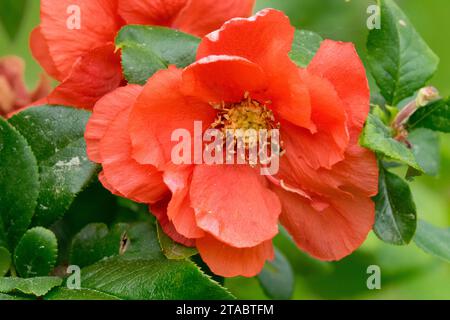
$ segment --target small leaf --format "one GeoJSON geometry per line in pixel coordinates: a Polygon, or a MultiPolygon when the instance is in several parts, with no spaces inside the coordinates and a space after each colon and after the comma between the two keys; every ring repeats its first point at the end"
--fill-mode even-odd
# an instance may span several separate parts
{"type": "Polygon", "coordinates": [[[380,119],[373,115],[369,114],[363,133],[360,138],[360,144],[365,147],[390,158],[391,159],[402,162],[423,173],[423,170],[417,162],[412,151],[409,149],[402,143],[392,138],[392,129],[384,125],[380,119]]]}
{"type": "Polygon", "coordinates": [[[296,30],[292,47],[290,54],[290,58],[300,67],[307,67],[315,55],[321,44],[323,40],[321,36],[311,31],[303,30],[296,30]]]}
{"type": "Polygon", "coordinates": [[[4,27],[6,32],[12,41],[14,40],[20,30],[21,24],[26,11],[25,9],[27,6],[28,0],[2,0],[0,3],[0,24],[4,27]]]}
{"type": "Polygon", "coordinates": [[[417,110],[411,117],[408,122],[408,129],[411,130],[417,128],[425,128],[446,133],[450,133],[450,99],[446,99],[442,100],[439,100],[417,110]]]}
{"type": "Polygon", "coordinates": [[[258,276],[258,279],[264,291],[269,298],[283,300],[291,299],[294,289],[294,274],[289,262],[283,254],[275,247],[275,259],[272,261],[268,261],[261,272],[258,276]]]}
{"type": "Polygon", "coordinates": [[[40,227],[35,227],[35,228],[28,230],[24,235],[18,244],[15,250],[14,257],[16,268],[20,276],[26,278],[48,275],[52,270],[55,264],[57,257],[57,252],[58,248],[57,244],[57,240],[54,234],[50,230],[40,227]]]}
{"type": "Polygon", "coordinates": [[[163,253],[165,257],[171,260],[181,260],[186,259],[195,255],[199,252],[194,248],[187,247],[174,241],[168,236],[164,232],[161,228],[157,222],[157,230],[159,242],[163,253]]]}
{"type": "Polygon", "coordinates": [[[106,257],[111,257],[120,254],[122,239],[126,237],[127,229],[130,227],[126,224],[119,224],[113,227],[111,232],[105,224],[99,223],[92,223],[83,228],[73,239],[71,248],[70,261],[71,264],[80,266],[81,268],[92,264],[106,257]]]}
{"type": "Polygon", "coordinates": [[[70,257],[70,263],[78,266],[83,267],[93,264],[105,258],[121,255],[128,259],[158,259],[163,258],[157,241],[155,228],[150,223],[144,222],[129,224],[121,223],[114,225],[110,231],[105,224],[97,223],[90,224],[81,230],[74,238],[72,242],[70,257]]]}
{"type": "Polygon", "coordinates": [[[165,69],[170,65],[175,65],[181,68],[187,66],[195,61],[196,54],[200,39],[195,37],[169,28],[150,26],[132,26],[124,26],[120,31],[116,39],[116,44],[122,51],[122,65],[126,79],[131,83],[139,84],[143,85],[158,70],[165,69]]]}
{"type": "Polygon", "coordinates": [[[122,255],[123,259],[130,259],[153,260],[164,259],[164,256],[161,251],[158,241],[157,231],[155,226],[153,222],[147,221],[149,222],[142,222],[131,224],[127,232],[128,240],[129,243],[126,252],[122,255]]]}
{"type": "Polygon", "coordinates": [[[217,300],[232,299],[233,297],[222,287],[200,271],[192,262],[185,260],[169,260],[165,259],[151,260],[142,260],[136,259],[132,260],[124,259],[124,257],[114,257],[97,263],[82,270],[81,284],[83,288],[92,289],[121,299],[138,300],[187,300],[210,299],[217,300]]]}
{"type": "Polygon", "coordinates": [[[14,248],[20,238],[25,232],[29,226],[35,209],[39,191],[39,183],[38,168],[36,159],[26,141],[19,133],[2,118],[0,116],[0,163],[2,167],[0,171],[0,230],[2,234],[0,241],[4,246],[6,241],[9,245],[9,249],[14,248]]]}
{"type": "Polygon", "coordinates": [[[8,249],[4,248],[5,247],[0,247],[0,277],[2,277],[9,271],[11,263],[11,255],[8,249]]]}
{"type": "Polygon", "coordinates": [[[422,220],[419,220],[416,234],[414,240],[417,246],[426,252],[444,260],[450,263],[450,228],[439,228],[432,225],[422,220]]]}
{"type": "Polygon", "coordinates": [[[376,206],[376,219],[374,227],[374,231],[380,239],[388,243],[398,245],[405,245],[409,243],[413,237],[416,229],[416,209],[409,186],[404,180],[380,166],[379,187],[379,193],[374,199],[376,206]]]}
{"type": "Polygon", "coordinates": [[[402,100],[413,95],[415,91],[423,87],[436,71],[439,59],[423,40],[414,28],[406,16],[396,4],[393,0],[378,0],[380,8],[381,20],[381,28],[371,30],[369,34],[367,46],[368,50],[368,60],[371,71],[384,97],[389,105],[396,105],[402,100]]]}
{"type": "Polygon", "coordinates": [[[440,163],[440,155],[439,134],[430,130],[426,129],[418,129],[411,132],[408,137],[408,141],[412,144],[412,151],[417,161],[421,168],[423,168],[426,174],[431,176],[435,176],[439,173],[440,163]]]}
{"type": "Polygon", "coordinates": [[[31,107],[10,118],[10,123],[15,126],[26,139],[30,145],[39,163],[41,187],[34,219],[34,225],[49,226],[62,217],[72,203],[78,193],[84,189],[96,174],[97,166],[88,160],[86,153],[86,146],[84,138],[85,127],[91,113],[78,109],[53,106],[31,107]]]}
{"type": "Polygon", "coordinates": [[[121,300],[118,298],[95,290],[87,289],[83,289],[73,290],[66,288],[62,287],[58,287],[53,290],[45,296],[45,300],[121,300]]]}
{"type": "Polygon", "coordinates": [[[38,277],[26,279],[14,277],[12,278],[0,278],[0,293],[9,293],[20,292],[29,295],[33,295],[39,297],[43,296],[49,292],[53,288],[61,285],[62,279],[58,277],[38,277]]]}

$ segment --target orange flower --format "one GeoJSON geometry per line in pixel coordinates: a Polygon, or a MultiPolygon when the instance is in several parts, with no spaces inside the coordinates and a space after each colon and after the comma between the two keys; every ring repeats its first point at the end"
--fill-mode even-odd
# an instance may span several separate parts
{"type": "Polygon", "coordinates": [[[154,203],[151,208],[164,230],[178,242],[197,247],[201,256],[214,273],[224,276],[253,276],[260,272],[266,260],[273,258],[272,238],[277,234],[279,221],[285,226],[301,249],[321,260],[338,260],[348,255],[361,245],[374,224],[374,205],[370,198],[377,193],[378,170],[374,154],[358,145],[357,141],[369,111],[369,91],[364,68],[352,44],[325,40],[307,69],[298,68],[289,58],[294,32],[287,17],[279,11],[267,9],[248,19],[233,19],[223,25],[221,29],[204,37],[199,47],[197,61],[183,70],[171,67],[154,75],[144,87],[128,86],[113,92],[97,104],[86,131],[90,159],[103,164],[102,180],[105,186],[115,193],[144,203],[154,203]],[[170,137],[176,129],[183,128],[194,134],[194,122],[201,121],[204,130],[215,126],[227,111],[226,125],[248,129],[255,125],[269,128],[278,121],[284,152],[280,159],[280,171],[272,176],[261,176],[258,167],[247,165],[215,164],[174,165],[170,155],[176,143],[170,137]],[[247,121],[242,111],[249,102],[260,111],[255,121],[247,121]],[[218,112],[218,106],[226,106],[218,112]]]}
{"type": "Polygon", "coordinates": [[[42,76],[37,87],[31,93],[27,89],[23,79],[25,68],[25,62],[20,57],[12,56],[7,56],[9,57],[0,58],[0,116],[6,116],[46,96],[50,92],[51,88],[50,82],[48,78],[44,76],[42,76]]]}
{"type": "Polygon", "coordinates": [[[232,0],[222,1],[200,0],[193,1],[187,0],[41,0],[41,23],[31,34],[30,45],[33,55],[49,75],[62,82],[48,97],[48,103],[53,104],[73,105],[82,108],[91,108],[99,98],[118,87],[122,81],[120,58],[115,51],[114,40],[117,33],[124,24],[146,24],[173,27],[192,34],[201,36],[216,29],[224,22],[234,16],[250,16],[255,0],[232,0]]]}

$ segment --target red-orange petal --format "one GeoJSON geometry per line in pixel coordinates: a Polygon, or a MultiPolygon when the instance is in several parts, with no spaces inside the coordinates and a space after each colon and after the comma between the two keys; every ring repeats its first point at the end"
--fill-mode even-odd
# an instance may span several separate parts
{"type": "Polygon", "coordinates": [[[176,166],[174,165],[166,168],[163,177],[165,183],[172,192],[172,198],[168,204],[167,213],[168,218],[173,224],[178,233],[187,238],[199,238],[204,236],[204,231],[197,226],[194,210],[190,207],[189,190],[193,168],[192,166],[176,166]]]}
{"type": "Polygon", "coordinates": [[[90,118],[86,127],[85,136],[87,147],[87,153],[90,160],[99,163],[103,162],[100,156],[99,145],[100,141],[104,136],[107,129],[110,124],[122,110],[129,108],[133,105],[137,97],[142,92],[142,87],[138,85],[126,85],[128,86],[118,88],[110,93],[106,95],[97,102],[94,107],[92,116],[90,118]]]}
{"type": "Polygon", "coordinates": [[[315,206],[308,200],[294,193],[277,188],[275,191],[280,198],[283,204],[283,211],[280,218],[282,223],[293,237],[298,246],[312,256],[319,259],[328,261],[335,260],[339,260],[350,254],[364,242],[374,223],[375,215],[374,203],[369,197],[357,196],[338,197],[330,199],[321,199],[321,201],[329,204],[321,207],[315,206]]]}
{"type": "Polygon", "coordinates": [[[122,80],[122,73],[119,54],[114,53],[115,48],[113,44],[108,45],[94,49],[78,59],[68,77],[49,95],[48,100],[50,104],[64,105],[87,109],[91,109],[99,99],[119,86],[122,80]]]}
{"type": "MultiPolygon", "coordinates": [[[[350,194],[354,194],[369,197],[376,195],[378,191],[378,170],[376,157],[372,152],[359,146],[356,142],[352,142],[347,149],[343,160],[335,165],[330,169],[323,168],[315,169],[310,166],[307,162],[297,156],[296,153],[287,153],[280,160],[280,171],[277,177],[293,188],[297,188],[320,195],[336,198],[350,194]]],[[[284,143],[288,149],[289,139],[284,143]]],[[[290,148],[295,147],[295,144],[290,144],[290,148]]]]}
{"type": "Polygon", "coordinates": [[[125,198],[126,197],[122,194],[111,185],[108,181],[103,171],[101,171],[98,176],[99,181],[101,182],[103,186],[113,194],[117,196],[125,198]]]}
{"type": "MultiPolygon", "coordinates": [[[[118,0],[118,11],[120,16],[124,19],[127,24],[155,25],[166,26],[171,26],[180,12],[186,5],[190,1],[186,0],[118,0]]],[[[199,2],[197,0],[193,2],[199,2]]]]}
{"type": "Polygon", "coordinates": [[[364,124],[370,108],[370,93],[368,83],[364,66],[355,49],[353,44],[349,43],[337,42],[330,40],[324,40],[320,48],[308,67],[308,71],[314,74],[325,78],[332,83],[339,96],[346,105],[346,110],[349,117],[350,125],[360,130],[364,124]]]}
{"type": "Polygon", "coordinates": [[[313,131],[316,129],[311,118],[312,113],[311,100],[307,86],[302,80],[300,76],[298,67],[290,61],[286,60],[273,63],[279,68],[277,72],[273,72],[269,79],[270,80],[269,89],[266,94],[271,102],[270,106],[274,111],[279,120],[286,120],[295,125],[313,131]]]}
{"type": "Polygon", "coordinates": [[[185,32],[199,36],[203,36],[221,27],[222,24],[230,19],[238,17],[247,17],[251,15],[254,7],[255,0],[228,0],[224,1],[210,0],[197,0],[193,1],[189,1],[187,6],[182,10],[172,26],[185,32]]]}
{"type": "Polygon", "coordinates": [[[172,222],[168,219],[167,212],[168,202],[167,198],[151,206],[150,210],[152,214],[156,217],[161,227],[165,234],[169,236],[174,241],[182,244],[189,247],[195,247],[195,239],[189,239],[178,233],[175,227],[172,222]]]}
{"type": "Polygon", "coordinates": [[[291,25],[289,19],[284,13],[273,9],[266,9],[247,19],[239,18],[233,19],[224,24],[222,28],[210,34],[203,38],[197,53],[197,60],[212,55],[227,55],[243,57],[259,65],[265,72],[269,83],[265,98],[272,101],[271,107],[280,117],[305,128],[312,128],[311,121],[311,110],[309,104],[308,90],[301,80],[297,67],[290,59],[288,55],[291,49],[295,29],[291,25]]]}
{"type": "Polygon", "coordinates": [[[41,0],[41,21],[40,30],[47,43],[50,54],[53,61],[62,78],[67,77],[70,73],[74,64],[78,59],[94,49],[105,45],[110,42],[114,42],[115,36],[120,27],[118,20],[117,9],[117,1],[105,0],[41,0]]]}
{"type": "Polygon", "coordinates": [[[38,27],[34,28],[30,35],[30,48],[33,56],[39,63],[48,74],[57,80],[62,81],[63,79],[58,71],[52,58],[51,57],[47,43],[45,39],[42,35],[39,25],[38,27]]]}
{"type": "Polygon", "coordinates": [[[335,164],[344,159],[344,155],[349,142],[349,135],[347,127],[347,122],[345,106],[331,84],[325,79],[310,74],[306,72],[301,72],[302,78],[308,89],[311,102],[311,118],[317,131],[313,133],[307,130],[282,121],[282,138],[285,144],[286,153],[290,157],[295,157],[304,161],[309,164],[312,168],[317,169],[321,167],[330,168],[335,164]]]}
{"type": "Polygon", "coordinates": [[[187,129],[191,134],[192,139],[194,139],[194,121],[202,121],[202,129],[200,134],[211,125],[214,120],[216,113],[212,107],[198,100],[184,96],[181,92],[182,71],[170,66],[170,69],[158,71],[147,83],[133,108],[130,118],[129,129],[133,147],[133,157],[142,164],[151,164],[159,168],[163,168],[171,159],[171,154],[173,147],[179,143],[171,141],[172,133],[177,129],[187,129]]]}
{"type": "Polygon", "coordinates": [[[229,21],[224,24],[221,29],[213,32],[203,38],[197,53],[197,58],[200,59],[210,55],[224,55],[239,56],[247,59],[261,66],[266,70],[273,70],[274,74],[279,69],[278,64],[289,59],[288,55],[291,49],[295,29],[292,27],[288,18],[283,12],[272,9],[266,9],[249,18],[236,18],[229,21]]]}
{"type": "Polygon", "coordinates": [[[246,92],[253,96],[266,90],[268,85],[267,78],[263,70],[257,65],[244,58],[232,56],[208,56],[187,67],[183,73],[183,92],[187,95],[197,96],[207,103],[211,102],[218,103],[223,101],[228,102],[238,102],[242,100],[246,92]]]}
{"type": "Polygon", "coordinates": [[[194,209],[198,226],[226,244],[239,248],[252,247],[272,238],[278,233],[277,223],[281,208],[279,200],[275,194],[268,189],[266,181],[260,174],[258,170],[245,165],[197,165],[194,170],[190,192],[191,205],[194,209]]]}
{"type": "Polygon", "coordinates": [[[271,240],[266,241],[254,247],[248,248],[238,248],[232,247],[220,241],[209,235],[196,240],[197,248],[203,260],[215,274],[225,277],[233,277],[238,276],[253,277],[260,273],[266,261],[274,259],[274,252],[271,240]]]}
{"type": "Polygon", "coordinates": [[[128,132],[127,127],[130,112],[132,105],[128,105],[128,107],[121,111],[110,124],[103,137],[100,141],[100,156],[102,160],[103,171],[106,179],[111,186],[121,194],[130,199],[136,202],[147,203],[155,203],[164,197],[168,190],[162,179],[162,173],[157,170],[154,166],[148,165],[142,165],[136,162],[131,156],[131,143],[128,132]]]}

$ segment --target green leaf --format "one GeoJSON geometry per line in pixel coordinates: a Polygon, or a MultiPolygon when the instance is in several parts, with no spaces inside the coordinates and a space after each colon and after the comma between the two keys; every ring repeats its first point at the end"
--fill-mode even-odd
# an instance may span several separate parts
{"type": "Polygon", "coordinates": [[[88,289],[84,289],[74,290],[62,287],[58,287],[53,290],[45,296],[45,300],[119,300],[119,298],[94,290],[88,289]]]}
{"type": "Polygon", "coordinates": [[[265,293],[269,298],[283,300],[291,299],[293,294],[295,281],[294,278],[294,274],[289,262],[285,256],[275,247],[275,259],[272,261],[268,261],[261,272],[258,276],[258,279],[265,293]]]}
{"type": "Polygon", "coordinates": [[[61,285],[62,279],[58,277],[38,277],[26,279],[14,277],[15,278],[0,278],[0,293],[9,293],[20,292],[25,294],[32,295],[39,297],[43,296],[49,292],[53,288],[61,285]]]}
{"type": "Polygon", "coordinates": [[[11,295],[0,293],[0,301],[8,301],[8,300],[12,301],[17,300],[32,300],[31,298],[20,296],[15,295],[11,295]]]}
{"type": "Polygon", "coordinates": [[[424,221],[419,220],[416,234],[414,240],[417,246],[426,252],[442,259],[450,263],[450,228],[439,228],[432,225],[424,221]]]}
{"type": "Polygon", "coordinates": [[[157,242],[155,229],[147,222],[131,224],[120,223],[115,225],[109,230],[105,224],[97,223],[90,224],[81,230],[74,238],[72,244],[70,258],[70,263],[82,267],[90,265],[105,258],[121,255],[128,259],[136,258],[139,259],[158,259],[163,258],[157,242]]]}
{"type": "Polygon", "coordinates": [[[110,257],[124,253],[127,245],[127,229],[130,227],[126,224],[119,224],[114,226],[110,232],[108,228],[105,224],[99,223],[94,223],[88,225],[84,228],[74,237],[71,248],[70,261],[71,264],[80,266],[81,268],[92,264],[106,257],[110,257]]]}
{"type": "Polygon", "coordinates": [[[14,255],[15,266],[20,276],[27,278],[39,276],[46,276],[51,272],[55,264],[57,257],[57,240],[54,234],[50,230],[40,227],[35,227],[35,228],[28,230],[17,245],[14,255]]]}
{"type": "Polygon", "coordinates": [[[39,181],[38,170],[36,159],[26,141],[21,135],[2,118],[0,116],[0,163],[2,167],[0,171],[0,231],[5,239],[0,239],[0,244],[6,241],[9,245],[9,249],[13,248],[29,226],[35,209],[39,191],[39,181]]]}
{"type": "Polygon", "coordinates": [[[408,129],[412,130],[416,128],[425,128],[446,133],[450,133],[450,99],[445,99],[436,101],[424,107],[418,109],[410,118],[408,122],[408,129]]]}
{"type": "Polygon", "coordinates": [[[187,66],[195,61],[196,53],[200,40],[196,37],[168,28],[151,26],[138,26],[133,25],[123,27],[120,31],[116,39],[116,46],[122,50],[122,64],[125,77],[130,83],[141,84],[145,84],[152,75],[159,70],[165,69],[170,65],[175,65],[181,68],[187,66]]]}
{"type": "Polygon", "coordinates": [[[368,62],[372,73],[380,89],[388,104],[392,105],[396,105],[402,100],[413,95],[415,91],[423,87],[436,71],[439,61],[439,59],[423,40],[414,28],[412,24],[393,0],[379,0],[381,19],[381,28],[371,30],[369,34],[367,46],[368,50],[368,62]]]}
{"type": "Polygon", "coordinates": [[[14,40],[20,30],[21,24],[26,11],[25,9],[27,6],[28,0],[2,0],[0,3],[0,23],[4,28],[11,40],[14,40]]]}
{"type": "Polygon", "coordinates": [[[50,226],[64,215],[78,193],[84,189],[96,174],[98,166],[89,161],[86,154],[86,146],[84,138],[85,127],[91,113],[83,110],[71,108],[52,106],[41,106],[27,109],[11,118],[10,122],[26,139],[30,145],[39,163],[41,187],[34,219],[34,225],[50,226]]]}
{"type": "Polygon", "coordinates": [[[181,260],[186,259],[195,255],[199,252],[194,248],[187,247],[174,241],[168,236],[164,232],[161,228],[159,224],[157,224],[157,229],[158,237],[161,249],[166,258],[173,260],[181,260]]]}
{"type": "Polygon", "coordinates": [[[430,130],[426,129],[418,129],[409,133],[408,139],[412,146],[412,151],[417,161],[421,168],[423,168],[426,174],[431,176],[435,176],[439,173],[440,163],[440,155],[439,134],[430,130]]]}
{"type": "Polygon", "coordinates": [[[2,277],[9,271],[11,263],[11,255],[8,249],[4,248],[5,247],[0,247],[0,277],[2,277]]]}
{"type": "Polygon", "coordinates": [[[360,144],[365,147],[396,161],[402,162],[423,173],[423,170],[417,162],[413,153],[406,145],[392,138],[393,133],[391,128],[387,127],[380,119],[369,113],[363,133],[360,138],[360,144]]]}
{"type": "Polygon", "coordinates": [[[300,67],[307,67],[315,55],[321,44],[323,40],[321,36],[311,31],[303,30],[296,30],[292,47],[290,54],[290,58],[300,67]]]}
{"type": "Polygon", "coordinates": [[[156,227],[155,227],[154,223],[150,222],[142,222],[131,224],[127,231],[128,243],[128,247],[125,253],[122,257],[125,259],[137,259],[150,260],[165,259],[161,251],[158,240],[156,227]]]}
{"type": "Polygon", "coordinates": [[[233,298],[226,290],[203,273],[191,262],[186,260],[180,261],[163,259],[153,260],[139,260],[137,259],[129,260],[122,257],[114,257],[97,263],[82,270],[81,286],[85,289],[92,289],[121,299],[138,300],[184,300],[213,299],[221,300],[233,298]]]}
{"type": "Polygon", "coordinates": [[[409,243],[413,237],[416,229],[416,207],[408,184],[402,179],[394,174],[389,172],[380,165],[379,188],[379,193],[374,199],[376,207],[376,219],[374,227],[374,231],[380,239],[388,243],[398,245],[405,245],[409,243]]]}

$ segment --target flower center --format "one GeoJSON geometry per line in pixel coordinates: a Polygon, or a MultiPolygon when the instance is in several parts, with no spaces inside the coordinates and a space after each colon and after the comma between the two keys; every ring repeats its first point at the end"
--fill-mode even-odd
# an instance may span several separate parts
{"type": "Polygon", "coordinates": [[[270,101],[263,104],[250,98],[250,94],[246,93],[243,100],[238,103],[229,103],[211,104],[214,109],[218,110],[217,118],[212,125],[212,128],[222,129],[225,133],[226,130],[247,130],[252,129],[257,131],[262,130],[266,130],[279,129],[280,125],[279,123],[275,122],[275,118],[273,112],[266,105],[271,103],[270,101]]]}
{"type": "Polygon", "coordinates": [[[221,130],[224,136],[228,138],[231,134],[235,142],[234,146],[238,145],[242,142],[245,150],[249,151],[249,149],[256,148],[259,143],[260,148],[270,146],[273,151],[277,150],[277,153],[283,154],[282,141],[277,142],[276,146],[270,144],[274,144],[273,138],[275,134],[279,139],[279,133],[280,123],[276,121],[272,110],[267,107],[271,102],[261,103],[251,98],[249,93],[245,93],[243,101],[236,103],[227,103],[223,102],[218,104],[211,104],[212,107],[218,111],[216,119],[211,126],[211,128],[221,130]]]}

